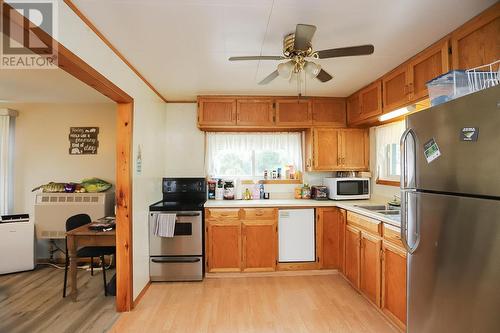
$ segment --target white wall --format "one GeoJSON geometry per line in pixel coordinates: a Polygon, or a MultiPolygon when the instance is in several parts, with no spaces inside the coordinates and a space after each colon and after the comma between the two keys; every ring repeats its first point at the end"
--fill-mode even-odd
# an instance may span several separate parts
{"type": "MultiPolygon", "coordinates": [[[[116,107],[114,103],[85,104],[77,103],[10,103],[1,105],[20,112],[15,121],[15,127],[13,173],[13,213],[27,213],[34,216],[34,199],[35,195],[31,190],[40,185],[51,181],[58,182],[78,182],[85,178],[96,177],[115,184],[116,138],[116,107]],[[97,155],[72,155],[68,154],[69,146],[69,129],[73,126],[99,126],[99,146],[97,155]]],[[[37,258],[49,258],[48,240],[37,240],[37,258]]],[[[64,243],[60,241],[60,246],[64,248],[64,243]]]]}
{"type": "Polygon", "coordinates": [[[33,213],[34,194],[30,191],[35,187],[52,181],[57,182],[78,182],[85,178],[97,177],[115,184],[116,108],[113,103],[91,104],[61,104],[45,103],[29,104],[8,104],[9,108],[19,111],[19,115],[16,119],[14,152],[14,177],[13,181],[14,197],[13,208],[15,213],[33,213]],[[71,126],[99,126],[98,138],[99,142],[98,153],[94,155],[72,155],[68,153],[69,148],[68,131],[71,126]]]}
{"type": "Polygon", "coordinates": [[[372,183],[371,181],[372,189],[372,193],[373,197],[383,198],[383,200],[388,199],[392,199],[395,194],[399,196],[400,192],[399,187],[395,186],[391,186],[376,184],[377,174],[376,170],[377,160],[376,144],[375,133],[375,127],[371,127],[369,135],[370,135],[370,170],[372,174],[372,183]]]}
{"type": "MultiPolygon", "coordinates": [[[[133,290],[135,299],[149,281],[149,273],[148,226],[147,222],[149,205],[161,198],[161,178],[164,172],[164,161],[162,157],[164,151],[165,103],[121,60],[114,53],[63,1],[59,0],[58,31],[58,41],[99,72],[134,98],[133,157],[137,156],[138,146],[142,145],[142,174],[136,174],[134,162],[132,219],[133,225],[133,290]]],[[[160,69],[166,64],[158,64],[160,69]]]]}
{"type": "Polygon", "coordinates": [[[168,103],[166,109],[166,123],[165,138],[166,142],[165,157],[165,176],[172,177],[205,177],[204,163],[205,153],[205,134],[197,128],[197,103],[168,103]]]}

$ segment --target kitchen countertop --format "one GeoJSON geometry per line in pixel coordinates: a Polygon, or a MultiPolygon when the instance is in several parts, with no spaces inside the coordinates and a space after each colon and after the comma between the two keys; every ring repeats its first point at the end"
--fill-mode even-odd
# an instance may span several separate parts
{"type": "Polygon", "coordinates": [[[381,214],[358,207],[356,205],[385,205],[388,200],[386,199],[373,198],[368,200],[349,200],[345,201],[323,200],[299,199],[280,199],[258,200],[212,200],[206,201],[204,208],[247,208],[270,207],[284,208],[291,207],[302,207],[306,208],[325,207],[337,207],[369,217],[393,226],[400,227],[400,222],[381,214]]]}

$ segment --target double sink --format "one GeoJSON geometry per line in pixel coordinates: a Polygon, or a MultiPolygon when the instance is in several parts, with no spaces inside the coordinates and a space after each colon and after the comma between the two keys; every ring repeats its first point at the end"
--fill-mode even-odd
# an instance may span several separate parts
{"type": "Polygon", "coordinates": [[[384,215],[386,217],[391,219],[392,220],[400,222],[401,218],[400,216],[401,212],[399,208],[399,207],[388,205],[354,205],[357,207],[362,209],[367,210],[373,213],[384,215]]]}

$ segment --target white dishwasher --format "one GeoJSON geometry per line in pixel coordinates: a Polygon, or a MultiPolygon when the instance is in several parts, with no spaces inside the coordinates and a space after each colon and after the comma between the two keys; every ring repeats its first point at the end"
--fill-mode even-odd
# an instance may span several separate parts
{"type": "Polygon", "coordinates": [[[315,218],[314,209],[279,209],[279,216],[278,236],[279,240],[279,262],[311,262],[315,261],[315,218]]]}

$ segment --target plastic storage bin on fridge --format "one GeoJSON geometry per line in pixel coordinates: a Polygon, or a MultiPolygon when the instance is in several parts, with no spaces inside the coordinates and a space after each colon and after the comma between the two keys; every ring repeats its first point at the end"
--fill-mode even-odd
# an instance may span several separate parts
{"type": "Polygon", "coordinates": [[[430,101],[432,106],[438,105],[470,93],[470,89],[468,83],[467,75],[464,71],[454,70],[437,77],[430,81],[426,84],[428,89],[430,101]]]}

